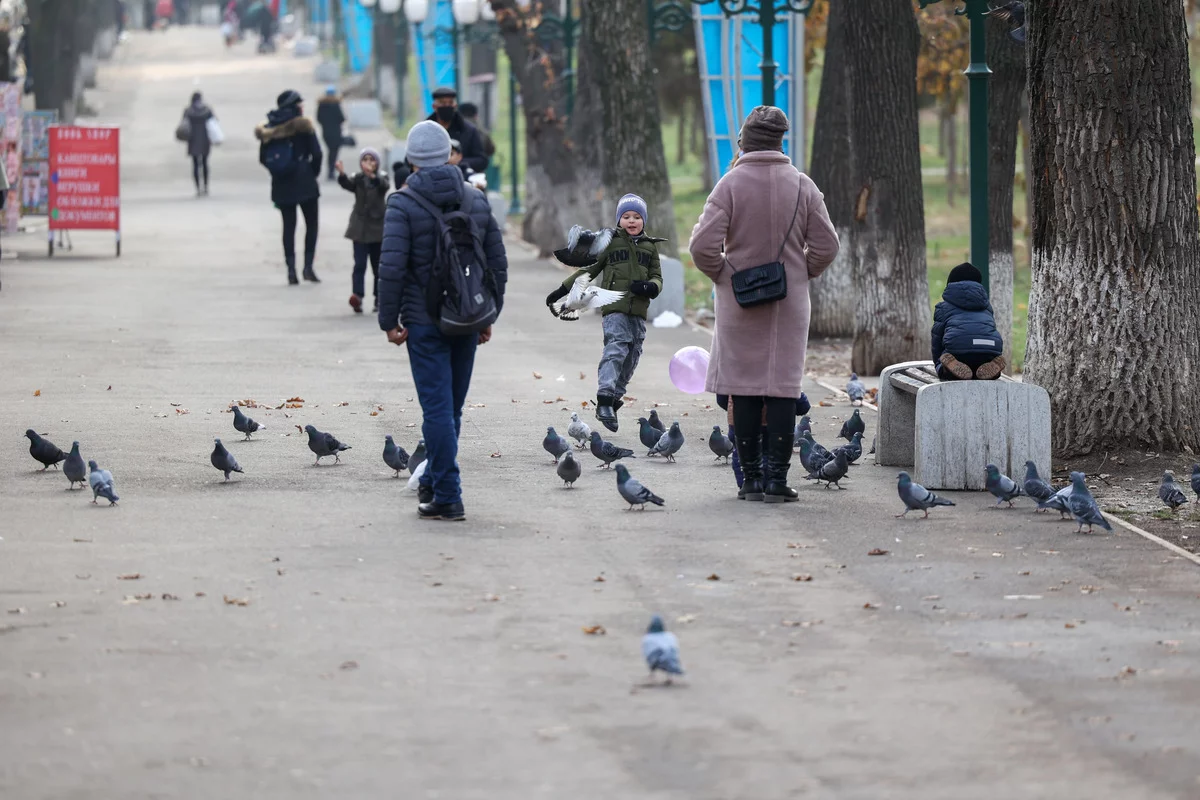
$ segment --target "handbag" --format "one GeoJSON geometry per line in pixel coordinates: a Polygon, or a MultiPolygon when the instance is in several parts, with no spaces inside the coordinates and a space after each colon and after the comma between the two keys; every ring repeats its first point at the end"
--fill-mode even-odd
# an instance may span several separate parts
{"type": "Polygon", "coordinates": [[[773,262],[735,271],[731,281],[734,297],[741,308],[750,308],[784,299],[787,295],[787,286],[785,265],[780,261],[787,241],[794,227],[803,193],[803,183],[801,183],[797,198],[797,202],[793,217],[781,244],[776,258],[773,262]]]}
{"type": "Polygon", "coordinates": [[[178,141],[187,142],[191,139],[191,121],[185,114],[181,119],[175,130],[175,137],[178,141]]]}

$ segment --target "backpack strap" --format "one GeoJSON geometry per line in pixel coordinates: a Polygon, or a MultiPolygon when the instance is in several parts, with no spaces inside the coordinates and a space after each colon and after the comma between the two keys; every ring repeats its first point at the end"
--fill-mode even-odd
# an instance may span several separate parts
{"type": "Polygon", "coordinates": [[[414,200],[424,210],[431,215],[440,223],[444,217],[442,211],[433,204],[426,198],[414,191],[406,185],[400,189],[400,192],[414,200]]]}

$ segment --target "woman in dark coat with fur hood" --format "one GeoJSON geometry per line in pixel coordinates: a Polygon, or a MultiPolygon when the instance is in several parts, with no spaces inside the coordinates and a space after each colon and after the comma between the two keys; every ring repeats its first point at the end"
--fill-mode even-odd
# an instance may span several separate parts
{"type": "Polygon", "coordinates": [[[193,92],[190,104],[184,111],[184,116],[189,122],[187,148],[193,163],[193,174],[197,196],[208,195],[209,169],[208,160],[212,146],[207,126],[208,120],[215,117],[211,109],[204,103],[200,92],[193,92]]]}
{"type": "Polygon", "coordinates": [[[321,172],[322,152],[313,122],[303,115],[301,95],[289,89],[277,97],[277,108],[269,112],[266,123],[257,126],[255,133],[260,142],[260,161],[271,174],[271,198],[283,217],[283,245],[289,284],[294,285],[299,282],[296,275],[295,236],[297,224],[297,208],[303,215],[306,224],[303,279],[319,283],[313,267],[318,235],[319,188],[317,179],[321,172]]]}

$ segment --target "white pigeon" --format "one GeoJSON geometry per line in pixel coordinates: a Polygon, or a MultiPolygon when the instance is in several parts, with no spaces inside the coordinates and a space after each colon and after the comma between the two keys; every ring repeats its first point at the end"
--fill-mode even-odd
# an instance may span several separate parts
{"type": "Polygon", "coordinates": [[[554,310],[558,318],[566,320],[578,320],[580,311],[588,309],[599,309],[624,298],[627,292],[608,290],[593,284],[589,276],[585,274],[580,276],[573,284],[567,296],[557,303],[554,310]]]}
{"type": "Polygon", "coordinates": [[[567,429],[568,435],[572,438],[576,440],[580,449],[584,449],[588,447],[590,443],[591,431],[590,427],[580,419],[578,413],[574,412],[571,415],[571,421],[567,429]]]}

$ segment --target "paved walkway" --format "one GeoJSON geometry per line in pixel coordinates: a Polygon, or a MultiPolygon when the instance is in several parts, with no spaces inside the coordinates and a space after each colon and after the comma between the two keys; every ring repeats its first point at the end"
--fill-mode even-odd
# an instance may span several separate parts
{"type": "MultiPolygon", "coordinates": [[[[0,798],[77,798],[705,798],[1186,798],[1199,794],[1197,671],[1200,571],[1129,533],[1087,537],[1029,510],[992,511],[985,496],[963,495],[928,521],[896,520],[895,471],[860,465],[843,492],[801,486],[802,502],[778,508],[737,502],[729,469],[714,464],[703,440],[721,414],[669,387],[667,358],[706,333],[652,330],[631,406],[662,403],[690,439],[675,466],[638,458],[631,470],[668,501],[665,510],[625,513],[611,474],[588,468],[576,491],[561,490],[539,445],[547,423],[561,426],[590,394],[601,334],[594,319],[567,326],[544,313],[541,298],[561,273],[514,250],[509,300],[494,340],[481,351],[462,440],[468,523],[418,524],[412,496],[379,459],[385,432],[412,449],[420,416],[403,353],[348,308],[349,245],[340,238],[351,197],[330,189],[322,206],[321,285],[286,288],[277,242],[279,226],[249,132],[277,93],[289,85],[314,98],[310,62],[221,49],[214,31],[176,30],[153,36],[137,33],[101,75],[103,119],[123,125],[125,249],[114,261],[107,234],[76,235],[74,252],[47,262],[40,237],[9,240],[0,311],[0,500],[0,798]],[[20,434],[32,426],[65,447],[74,439],[115,474],[120,507],[93,507],[57,473],[35,473],[20,434]],[[170,131],[197,80],[231,136],[214,158],[213,196],[193,198],[187,161],[170,131]],[[656,611],[679,633],[688,680],[673,689],[644,690],[638,637],[656,611]],[[223,408],[234,398],[274,405],[297,396],[304,408],[254,411],[269,430],[240,443],[223,408]],[[340,466],[316,467],[295,426],[312,423],[354,445],[340,466]],[[207,463],[213,436],[223,436],[247,472],[226,486],[207,463]]],[[[845,407],[818,408],[817,438],[831,443],[845,407]]],[[[629,410],[619,441],[634,443],[629,410]]]]}

